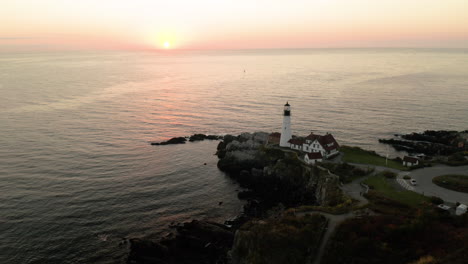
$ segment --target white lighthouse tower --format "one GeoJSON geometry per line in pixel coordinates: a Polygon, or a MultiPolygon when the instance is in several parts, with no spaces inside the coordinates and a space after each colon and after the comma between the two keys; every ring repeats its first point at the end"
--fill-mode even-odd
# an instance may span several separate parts
{"type": "Polygon", "coordinates": [[[283,147],[290,147],[290,143],[287,142],[292,138],[291,127],[291,117],[290,106],[288,102],[284,105],[283,121],[282,132],[281,131],[280,146],[283,147]]]}

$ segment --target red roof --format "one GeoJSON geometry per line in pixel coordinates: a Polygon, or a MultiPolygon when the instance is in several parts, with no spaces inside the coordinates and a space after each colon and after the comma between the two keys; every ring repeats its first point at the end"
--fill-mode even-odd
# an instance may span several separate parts
{"type": "Polygon", "coordinates": [[[290,143],[294,145],[303,145],[304,141],[304,139],[298,138],[293,138],[289,140],[288,143],[290,143]]]}
{"type": "Polygon", "coordinates": [[[321,135],[316,135],[312,133],[310,135],[306,137],[306,139],[314,141],[314,140],[319,138],[320,136],[321,135]]]}
{"type": "Polygon", "coordinates": [[[332,134],[327,134],[324,136],[320,136],[322,137],[318,140],[319,142],[326,151],[327,149],[327,151],[339,148],[339,145],[335,139],[332,134]]]}
{"type": "Polygon", "coordinates": [[[407,162],[414,163],[418,162],[418,159],[414,157],[404,156],[403,161],[407,162]]]}
{"type": "Polygon", "coordinates": [[[339,147],[339,145],[335,139],[332,134],[327,134],[323,136],[319,135],[316,135],[312,133],[310,135],[305,138],[312,141],[317,140],[322,147],[327,151],[340,148],[339,147]]]}
{"type": "Polygon", "coordinates": [[[321,159],[323,158],[322,154],[319,152],[313,152],[311,153],[307,153],[307,155],[310,160],[314,160],[321,159]]]}

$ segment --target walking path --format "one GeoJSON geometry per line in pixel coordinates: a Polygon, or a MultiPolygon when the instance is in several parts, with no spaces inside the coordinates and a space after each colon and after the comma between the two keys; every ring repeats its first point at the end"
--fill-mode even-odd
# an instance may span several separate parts
{"type": "Polygon", "coordinates": [[[353,213],[349,213],[341,215],[336,215],[325,213],[319,213],[327,217],[329,220],[327,228],[322,238],[321,243],[314,260],[310,263],[317,264],[321,263],[322,258],[325,251],[326,246],[331,236],[338,225],[345,220],[354,216],[353,213]]]}
{"type": "MultiPolygon", "coordinates": [[[[335,230],[338,225],[347,219],[359,216],[356,211],[338,215],[321,212],[315,211],[300,212],[296,215],[302,216],[309,213],[315,213],[320,214],[328,218],[329,220],[327,228],[322,238],[320,246],[315,257],[311,262],[313,264],[317,264],[321,263],[322,258],[325,251],[326,246],[331,236],[335,230]]],[[[348,195],[352,198],[359,201],[359,205],[365,204],[369,201],[361,195],[367,191],[367,189],[359,183],[364,179],[360,178],[348,184],[342,186],[341,189],[348,195]]]]}

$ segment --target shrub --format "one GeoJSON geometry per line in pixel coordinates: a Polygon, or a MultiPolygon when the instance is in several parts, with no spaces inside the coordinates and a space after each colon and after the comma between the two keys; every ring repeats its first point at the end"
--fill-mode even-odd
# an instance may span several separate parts
{"type": "Polygon", "coordinates": [[[367,175],[367,171],[363,169],[356,167],[353,170],[352,168],[352,172],[353,176],[363,176],[367,175]]]}
{"type": "Polygon", "coordinates": [[[410,176],[406,175],[402,177],[404,178],[402,179],[409,180],[412,178],[410,176]]]}
{"type": "Polygon", "coordinates": [[[395,179],[397,175],[395,175],[397,174],[390,171],[385,171],[383,172],[382,173],[385,178],[391,179],[395,179]]]}
{"type": "Polygon", "coordinates": [[[461,162],[465,161],[465,160],[464,156],[462,152],[457,152],[459,153],[456,153],[448,157],[448,161],[451,162],[449,161],[456,162],[461,162]]]}
{"type": "Polygon", "coordinates": [[[436,205],[444,203],[444,200],[439,197],[433,196],[431,196],[430,199],[431,203],[436,204],[436,205]]]}
{"type": "Polygon", "coordinates": [[[468,193],[468,176],[462,175],[443,175],[435,177],[432,180],[433,183],[444,188],[460,192],[463,192],[468,193]]]}
{"type": "Polygon", "coordinates": [[[323,232],[327,224],[327,220],[323,215],[314,214],[312,215],[306,215],[302,217],[284,216],[278,219],[271,219],[260,221],[250,221],[243,225],[238,231],[235,244],[232,250],[233,259],[238,263],[306,263],[310,254],[314,255],[320,244],[319,243],[323,232]]]}

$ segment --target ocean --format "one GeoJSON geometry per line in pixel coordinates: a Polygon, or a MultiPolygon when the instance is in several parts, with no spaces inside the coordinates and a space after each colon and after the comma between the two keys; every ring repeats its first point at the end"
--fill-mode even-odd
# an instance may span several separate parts
{"type": "Polygon", "coordinates": [[[197,219],[222,221],[239,213],[242,203],[237,198],[238,185],[215,166],[217,140],[166,146],[150,146],[150,142],[199,133],[223,135],[260,131],[273,132],[281,130],[283,105],[288,101],[291,106],[293,134],[303,136],[313,133],[332,133],[340,144],[357,146],[393,156],[403,155],[377,142],[379,138],[389,138],[392,134],[445,129],[468,130],[468,50],[420,49],[307,49],[301,50],[184,51],[146,52],[45,52],[0,54],[0,263],[121,263],[125,261],[126,247],[119,245],[123,238],[136,237],[156,239],[170,231],[168,224],[197,219]]]}

